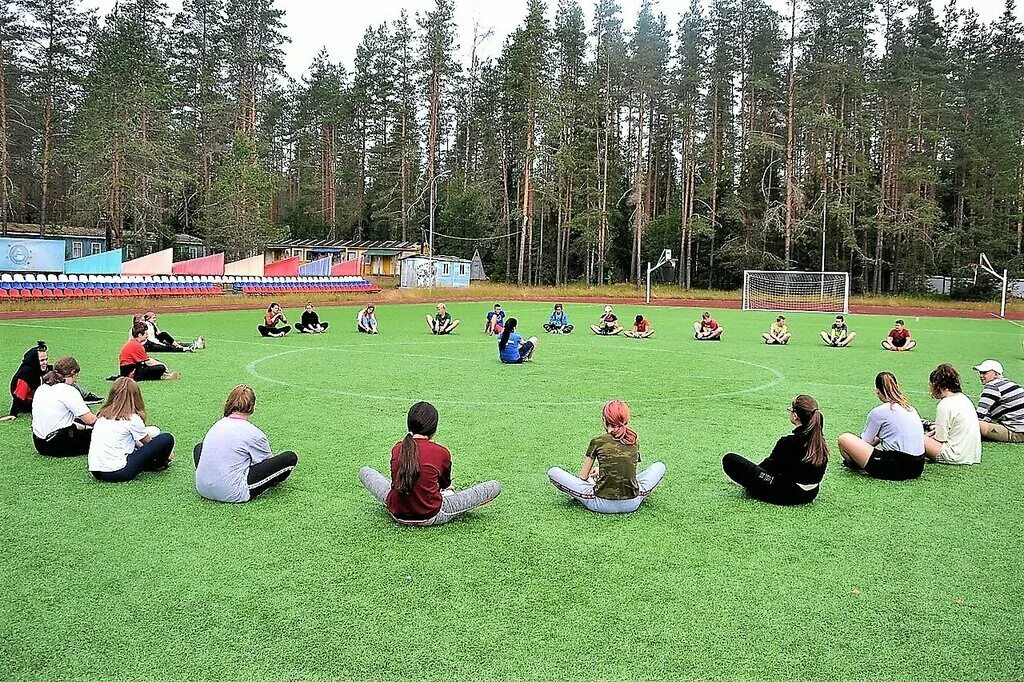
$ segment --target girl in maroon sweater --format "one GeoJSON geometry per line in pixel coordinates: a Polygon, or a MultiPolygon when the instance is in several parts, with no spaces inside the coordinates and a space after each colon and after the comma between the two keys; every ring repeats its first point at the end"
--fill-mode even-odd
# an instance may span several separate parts
{"type": "Polygon", "coordinates": [[[438,525],[449,522],[461,514],[493,501],[501,491],[498,481],[489,481],[457,493],[451,486],[451,454],[447,449],[432,440],[438,425],[438,414],[434,405],[420,401],[410,408],[407,419],[408,431],[404,439],[393,446],[391,457],[391,477],[390,481],[372,467],[364,467],[360,472],[360,480],[367,489],[386,506],[393,518],[400,523],[414,525],[438,525]]]}

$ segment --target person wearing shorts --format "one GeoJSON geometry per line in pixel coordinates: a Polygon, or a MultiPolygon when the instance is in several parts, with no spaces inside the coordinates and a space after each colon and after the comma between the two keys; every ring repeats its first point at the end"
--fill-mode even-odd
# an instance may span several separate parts
{"type": "Polygon", "coordinates": [[[904,320],[900,319],[895,322],[894,328],[890,330],[887,338],[881,342],[882,347],[887,351],[902,352],[912,350],[917,344],[911,337],[911,333],[905,326],[904,320]]]}
{"type": "Polygon", "coordinates": [[[851,344],[855,339],[857,334],[848,330],[844,315],[837,315],[833,324],[829,330],[820,332],[821,339],[827,346],[834,347],[845,347],[851,344]]]}
{"type": "Polygon", "coordinates": [[[1003,366],[995,360],[987,360],[973,368],[978,372],[983,388],[977,409],[982,438],[987,441],[1019,444],[1024,442],[1024,388],[1003,376],[1003,366]]]}
{"type": "Polygon", "coordinates": [[[926,460],[924,430],[920,416],[902,393],[895,376],[887,371],[877,374],[875,382],[876,394],[882,403],[870,412],[863,433],[859,436],[848,433],[841,434],[838,443],[844,466],[881,480],[900,481],[916,479],[923,473],[926,460]]]}
{"type": "Polygon", "coordinates": [[[618,323],[618,319],[611,306],[605,306],[603,313],[600,318],[598,323],[590,327],[594,334],[604,336],[612,336],[617,335],[623,332],[623,328],[618,323]]]}
{"type": "Polygon", "coordinates": [[[711,316],[710,312],[705,311],[702,315],[700,320],[693,324],[695,335],[695,339],[699,341],[720,341],[724,330],[711,316]]]}
{"type": "Polygon", "coordinates": [[[501,335],[503,330],[506,314],[503,310],[500,304],[496,303],[491,311],[487,312],[484,332],[489,335],[501,335]]]}
{"type": "Polygon", "coordinates": [[[426,320],[428,327],[433,335],[447,335],[452,333],[460,324],[460,320],[454,320],[449,312],[447,311],[445,303],[438,303],[436,307],[436,314],[432,316],[428,314],[426,320]]]}
{"type": "Polygon", "coordinates": [[[624,332],[627,337],[635,339],[645,339],[650,338],[654,335],[654,331],[649,322],[642,314],[638,314],[635,318],[632,330],[624,332]]]}
{"type": "Polygon", "coordinates": [[[770,327],[769,331],[761,335],[766,345],[787,345],[792,336],[788,329],[785,317],[780,315],[770,327]]]}

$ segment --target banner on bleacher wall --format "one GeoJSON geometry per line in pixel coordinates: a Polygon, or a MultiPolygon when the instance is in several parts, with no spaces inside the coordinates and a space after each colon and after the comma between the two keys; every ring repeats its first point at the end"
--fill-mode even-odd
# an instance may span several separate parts
{"type": "Polygon", "coordinates": [[[173,249],[168,249],[123,263],[122,268],[122,274],[129,275],[168,275],[172,274],[173,255],[173,249]]]}
{"type": "Polygon", "coordinates": [[[298,276],[300,261],[299,256],[293,257],[270,263],[265,265],[264,272],[264,276],[275,276],[279,277],[298,276]]]}
{"type": "Polygon", "coordinates": [[[237,261],[226,263],[224,269],[224,274],[230,276],[257,276],[262,277],[264,274],[265,257],[261,254],[252,257],[237,261]]]}
{"type": "Polygon", "coordinates": [[[28,239],[22,239],[0,238],[0,271],[11,272],[45,272],[60,273],[64,272],[66,244],[64,240],[28,239]]]}
{"type": "Polygon", "coordinates": [[[336,264],[331,269],[330,276],[360,276],[362,273],[362,260],[359,256],[352,259],[336,264]]]}
{"type": "Polygon", "coordinates": [[[220,253],[207,256],[175,263],[172,266],[172,274],[177,275],[221,275],[225,274],[225,258],[223,253],[220,253]]]}
{"type": "Polygon", "coordinates": [[[329,276],[331,273],[331,256],[325,256],[325,257],[315,260],[300,266],[299,271],[299,276],[329,276]]]}
{"type": "Polygon", "coordinates": [[[120,275],[122,270],[122,253],[120,249],[105,252],[67,261],[64,267],[64,274],[120,275]]]}

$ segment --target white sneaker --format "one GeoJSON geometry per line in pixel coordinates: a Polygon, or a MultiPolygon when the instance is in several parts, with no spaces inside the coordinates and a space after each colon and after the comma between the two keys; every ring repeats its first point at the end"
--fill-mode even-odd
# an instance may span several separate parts
{"type": "Polygon", "coordinates": [[[200,336],[193,345],[194,350],[200,350],[206,347],[205,337],[200,336]]]}

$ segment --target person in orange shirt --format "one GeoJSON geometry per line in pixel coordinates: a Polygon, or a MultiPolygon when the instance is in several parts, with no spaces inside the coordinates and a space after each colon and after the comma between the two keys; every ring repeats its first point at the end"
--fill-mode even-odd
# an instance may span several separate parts
{"type": "Polygon", "coordinates": [[[703,312],[701,320],[693,324],[696,339],[700,341],[720,341],[724,330],[711,316],[710,312],[703,312]]]}
{"type": "Polygon", "coordinates": [[[281,338],[288,334],[291,328],[287,323],[287,319],[280,307],[277,303],[273,303],[269,306],[265,315],[264,324],[258,326],[259,333],[264,337],[281,338]],[[279,328],[278,324],[284,324],[279,328]]]}
{"type": "Polygon", "coordinates": [[[160,380],[175,380],[181,378],[179,373],[169,371],[166,366],[159,362],[150,358],[144,346],[148,333],[147,327],[140,323],[135,326],[132,331],[132,338],[123,345],[119,357],[120,377],[128,377],[137,381],[160,380]]]}
{"type": "Polygon", "coordinates": [[[650,325],[649,321],[641,314],[637,314],[635,318],[633,329],[624,333],[628,338],[642,339],[650,338],[654,334],[654,330],[650,325]]]}

